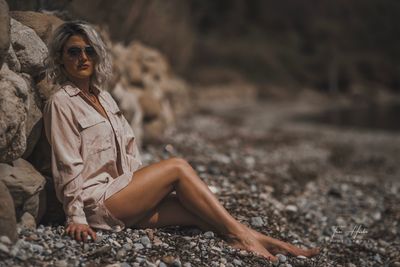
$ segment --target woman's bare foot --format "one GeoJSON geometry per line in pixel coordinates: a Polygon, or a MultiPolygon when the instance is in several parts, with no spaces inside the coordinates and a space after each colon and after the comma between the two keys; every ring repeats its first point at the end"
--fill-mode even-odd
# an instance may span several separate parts
{"type": "Polygon", "coordinates": [[[268,251],[251,232],[244,228],[242,232],[232,235],[227,235],[226,237],[228,244],[235,248],[246,250],[250,252],[253,252],[271,261],[277,261],[277,258],[268,251]]]}
{"type": "Polygon", "coordinates": [[[273,254],[282,254],[286,255],[289,254],[295,256],[299,256],[312,257],[320,253],[320,248],[304,249],[300,248],[293,245],[289,243],[273,238],[262,234],[253,230],[250,231],[264,247],[273,254]]]}

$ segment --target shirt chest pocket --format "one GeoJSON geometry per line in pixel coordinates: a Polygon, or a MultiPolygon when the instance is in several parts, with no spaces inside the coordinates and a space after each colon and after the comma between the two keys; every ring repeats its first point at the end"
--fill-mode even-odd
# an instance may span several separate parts
{"type": "Polygon", "coordinates": [[[96,114],[95,115],[87,116],[82,118],[78,118],[78,122],[80,126],[81,130],[82,150],[82,156],[87,156],[99,153],[99,152],[111,149],[112,145],[112,137],[113,133],[111,128],[106,119],[96,114]]]}

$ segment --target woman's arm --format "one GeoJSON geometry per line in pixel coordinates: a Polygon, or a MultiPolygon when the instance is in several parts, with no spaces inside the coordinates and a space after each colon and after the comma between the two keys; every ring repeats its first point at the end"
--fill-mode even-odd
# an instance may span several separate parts
{"type": "Polygon", "coordinates": [[[77,240],[81,239],[81,232],[85,240],[85,233],[84,229],[88,228],[88,224],[86,218],[83,208],[82,192],[83,180],[81,173],[83,169],[83,161],[80,152],[80,137],[78,128],[73,122],[72,112],[70,108],[66,106],[65,102],[55,96],[45,104],[43,115],[45,128],[47,138],[51,146],[52,160],[52,172],[57,196],[63,204],[64,211],[66,215],[68,225],[74,225],[78,228],[75,236],[77,240]],[[77,225],[86,225],[86,227],[80,226],[77,225]]]}

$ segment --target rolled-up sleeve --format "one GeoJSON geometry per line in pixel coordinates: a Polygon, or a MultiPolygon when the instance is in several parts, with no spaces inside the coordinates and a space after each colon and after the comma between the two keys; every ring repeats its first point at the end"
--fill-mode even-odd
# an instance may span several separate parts
{"type": "Polygon", "coordinates": [[[83,160],[80,153],[81,141],[78,125],[74,124],[72,114],[70,108],[57,99],[50,99],[46,104],[44,108],[43,114],[46,137],[51,145],[52,167],[52,171],[57,197],[63,204],[64,211],[67,218],[67,224],[71,222],[83,224],[88,224],[86,218],[83,208],[82,192],[83,180],[81,173],[83,169],[83,160]]]}

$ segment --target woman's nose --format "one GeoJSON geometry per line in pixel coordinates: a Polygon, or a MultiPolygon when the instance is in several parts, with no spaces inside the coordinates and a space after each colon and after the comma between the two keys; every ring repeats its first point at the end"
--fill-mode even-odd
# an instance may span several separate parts
{"type": "Polygon", "coordinates": [[[81,50],[80,55],[80,59],[84,61],[86,61],[90,58],[85,54],[87,53],[83,50],[81,50]]]}

